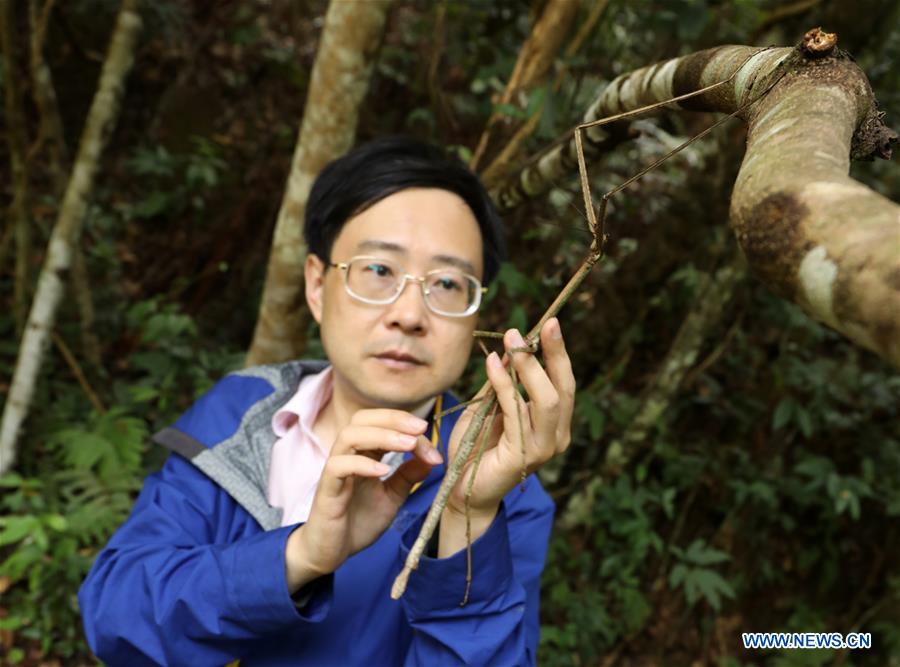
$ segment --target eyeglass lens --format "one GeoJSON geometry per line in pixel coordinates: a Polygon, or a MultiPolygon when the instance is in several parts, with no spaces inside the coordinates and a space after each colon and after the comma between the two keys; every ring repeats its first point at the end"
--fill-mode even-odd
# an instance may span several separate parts
{"type": "MultiPolygon", "coordinates": [[[[390,260],[370,258],[356,258],[349,263],[346,276],[348,287],[353,294],[365,300],[386,303],[394,299],[403,287],[405,271],[390,260]]],[[[474,279],[459,271],[449,268],[429,272],[425,277],[425,301],[435,310],[447,313],[464,313],[474,304],[480,286],[474,279]]]]}

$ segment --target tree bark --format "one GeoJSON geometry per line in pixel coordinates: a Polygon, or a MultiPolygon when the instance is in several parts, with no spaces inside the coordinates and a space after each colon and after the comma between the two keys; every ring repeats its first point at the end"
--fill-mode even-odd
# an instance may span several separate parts
{"type": "MultiPolygon", "coordinates": [[[[897,135],[885,127],[866,76],[847,55],[834,48],[834,37],[811,31],[797,48],[719,47],[652,65],[618,77],[609,85],[590,108],[586,116],[600,118],[660,102],[734,77],[728,84],[678,104],[682,109],[732,113],[746,106],[739,115],[748,125],[747,150],[731,197],[731,225],[753,273],[777,293],[797,303],[806,313],[900,367],[900,207],[848,176],[850,159],[888,158],[897,135]]],[[[496,196],[513,203],[546,187],[548,174],[556,179],[569,157],[569,141],[556,147],[496,196]]],[[[606,127],[587,129],[605,131],[592,139],[605,142],[606,127]]]]}
{"type": "MultiPolygon", "coordinates": [[[[568,33],[579,8],[579,3],[568,0],[548,0],[538,20],[520,50],[510,78],[500,99],[500,104],[509,104],[517,92],[531,88],[544,77],[552,65],[568,33]]],[[[469,165],[471,169],[476,170],[488,147],[492,131],[502,116],[494,111],[490,116],[469,165]]]]}
{"type": "Polygon", "coordinates": [[[303,352],[307,314],[304,305],[304,265],[306,250],[302,235],[305,207],[313,181],[325,165],[347,151],[354,141],[361,104],[367,91],[376,51],[380,44],[391,0],[371,0],[367,2],[345,2],[333,0],[329,5],[318,51],[312,73],[302,122],[292,161],[287,186],[278,216],[256,328],[246,360],[247,365],[278,362],[295,358],[303,352]]]}
{"type": "Polygon", "coordinates": [[[19,350],[15,371],[0,426],[0,474],[9,469],[15,460],[17,436],[28,411],[42,361],[55,321],[56,314],[65,289],[64,279],[71,266],[73,245],[77,240],[94,183],[100,156],[118,113],[126,76],[132,65],[135,45],[141,25],[137,0],[123,0],[100,77],[99,83],[85,125],[78,152],[49,244],[46,261],[42,269],[27,325],[19,350]]]}

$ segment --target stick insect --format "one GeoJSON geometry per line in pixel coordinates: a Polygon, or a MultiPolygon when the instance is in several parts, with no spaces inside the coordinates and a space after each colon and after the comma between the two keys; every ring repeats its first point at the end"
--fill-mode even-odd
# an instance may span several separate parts
{"type": "MultiPolygon", "coordinates": [[[[525,346],[511,349],[510,353],[533,354],[537,352],[540,332],[545,322],[556,315],[577,290],[595,265],[603,258],[608,237],[605,230],[606,212],[609,199],[689,145],[744,111],[767,94],[788,70],[784,63],[779,64],[763,90],[733,112],[723,117],[695,136],[687,140],[600,197],[596,210],[590,188],[581,135],[585,130],[649,112],[657,108],[704,94],[731,83],[744,66],[757,51],[743,61],[728,78],[705,87],[670,99],[593,121],[580,124],[557,140],[554,145],[568,140],[574,135],[581,188],[591,241],[588,253],[577,270],[537,322],[524,337],[525,346]]],[[[467,548],[467,571],[465,591],[460,605],[467,604],[472,579],[471,556],[471,529],[468,510],[475,475],[487,445],[498,410],[497,397],[490,383],[486,383],[473,399],[445,412],[477,405],[452,461],[449,465],[426,519],[401,571],[393,583],[391,597],[396,600],[404,593],[410,574],[417,566],[446,506],[451,491],[471,458],[473,469],[466,486],[467,548]]],[[[502,337],[502,333],[478,331],[474,335],[480,339],[502,337]]],[[[521,441],[523,482],[527,473],[525,466],[525,442],[521,441]]],[[[517,417],[521,426],[523,400],[520,395],[517,401],[517,417]]],[[[513,384],[517,386],[517,379],[513,373],[513,384]]],[[[487,348],[479,341],[484,352],[487,348]]]]}

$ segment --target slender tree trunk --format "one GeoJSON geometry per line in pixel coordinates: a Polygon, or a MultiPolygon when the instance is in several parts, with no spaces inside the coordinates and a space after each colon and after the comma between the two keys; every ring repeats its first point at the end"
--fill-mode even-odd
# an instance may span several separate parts
{"type": "MultiPolygon", "coordinates": [[[[515,94],[533,87],[546,75],[552,65],[563,43],[578,12],[579,3],[571,0],[548,0],[538,20],[520,50],[514,67],[500,100],[500,104],[510,104],[515,94]]],[[[490,116],[469,165],[471,169],[476,170],[489,146],[492,132],[501,118],[501,114],[494,112],[490,116]]]]}
{"type": "Polygon", "coordinates": [[[141,25],[137,0],[124,0],[117,19],[98,85],[86,122],[63,202],[52,233],[46,258],[19,351],[15,371],[0,426],[0,474],[8,470],[14,461],[19,430],[27,415],[42,361],[55,321],[56,314],[65,289],[64,279],[71,266],[73,245],[78,237],[99,164],[99,159],[119,110],[125,78],[132,65],[135,46],[141,25]]]}
{"type": "Polygon", "coordinates": [[[40,129],[38,142],[31,152],[37,152],[44,143],[48,144],[51,157],[49,165],[56,188],[61,196],[65,188],[66,174],[69,159],[61,117],[59,111],[51,73],[43,57],[43,33],[38,0],[29,0],[30,56],[29,60],[31,76],[33,84],[33,95],[39,114],[40,129]]]}
{"type": "Polygon", "coordinates": [[[26,150],[28,133],[22,106],[19,71],[15,52],[17,30],[16,29],[15,2],[4,2],[0,8],[0,20],[2,36],[6,122],[13,189],[13,198],[11,206],[11,223],[14,227],[15,255],[13,310],[18,333],[24,329],[30,278],[31,234],[28,212],[28,176],[26,150]]]}
{"type": "MultiPolygon", "coordinates": [[[[44,28],[38,0],[29,0],[30,44],[30,67],[34,90],[34,97],[40,119],[39,139],[31,153],[36,154],[45,143],[50,155],[49,165],[56,196],[62,198],[65,193],[69,160],[69,156],[51,72],[43,57],[44,28]]],[[[94,332],[94,308],[85,259],[79,238],[72,243],[72,274],[71,288],[78,308],[83,351],[90,365],[96,370],[101,365],[99,340],[94,332]]],[[[52,0],[48,0],[45,10],[49,11],[52,0]]]]}
{"type": "Polygon", "coordinates": [[[305,207],[313,180],[327,163],[346,152],[353,145],[361,104],[367,91],[376,51],[380,44],[391,0],[370,0],[366,2],[345,2],[333,0],[329,5],[311,78],[304,114],[285,192],[277,220],[257,324],[246,360],[247,365],[284,361],[299,356],[304,349],[307,318],[304,297],[304,265],[306,250],[302,235],[305,207]]]}
{"type": "MultiPolygon", "coordinates": [[[[834,36],[811,30],[797,48],[719,47],[663,62],[621,76],[609,85],[590,108],[587,117],[601,118],[660,102],[726,80],[736,73],[729,83],[679,104],[683,109],[731,113],[743,108],[739,116],[748,123],[747,149],[731,198],[731,225],[753,273],[777,293],[799,304],[808,314],[900,367],[900,207],[848,176],[850,159],[888,158],[898,135],[884,126],[868,80],[852,59],[834,48],[834,36]]],[[[542,191],[566,169],[574,139],[557,145],[493,193],[508,206],[542,191]]],[[[598,144],[608,140],[609,126],[590,128],[585,133],[598,144]]]]}

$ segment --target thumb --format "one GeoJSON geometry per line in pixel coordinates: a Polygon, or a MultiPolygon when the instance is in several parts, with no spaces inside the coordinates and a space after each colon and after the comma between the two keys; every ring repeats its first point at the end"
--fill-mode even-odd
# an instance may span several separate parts
{"type": "Polygon", "coordinates": [[[392,492],[399,498],[401,503],[407,498],[413,486],[426,478],[430,472],[433,466],[416,457],[413,457],[399,466],[392,476],[384,482],[386,488],[392,492]]]}

